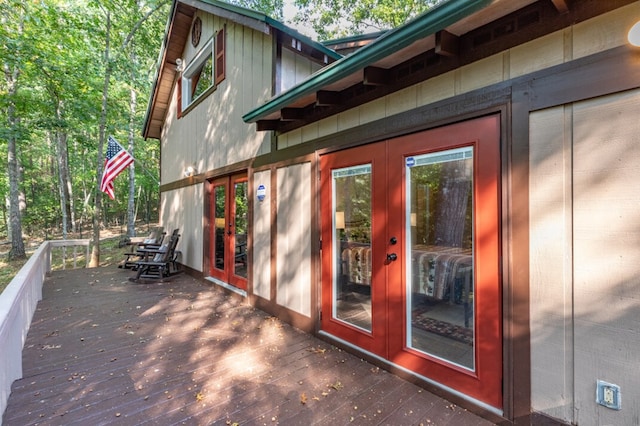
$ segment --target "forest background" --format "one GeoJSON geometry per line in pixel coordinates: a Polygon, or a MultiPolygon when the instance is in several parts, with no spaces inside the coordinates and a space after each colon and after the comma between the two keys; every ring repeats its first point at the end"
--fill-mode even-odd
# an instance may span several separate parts
{"type": "MultiPolygon", "coordinates": [[[[0,8],[0,159],[0,192],[4,201],[0,215],[0,246],[8,248],[0,262],[1,275],[12,276],[39,241],[56,238],[92,238],[90,266],[100,265],[100,230],[117,227],[122,235],[133,237],[144,225],[157,221],[159,198],[159,143],[155,140],[143,140],[141,132],[167,21],[173,3],[169,0],[1,0],[0,8]],[[114,180],[116,199],[108,199],[99,189],[107,139],[110,134],[137,159],[132,166],[114,180]]],[[[236,0],[229,2],[265,13],[320,40],[392,28],[423,12],[438,1],[400,0],[236,0]]]]}

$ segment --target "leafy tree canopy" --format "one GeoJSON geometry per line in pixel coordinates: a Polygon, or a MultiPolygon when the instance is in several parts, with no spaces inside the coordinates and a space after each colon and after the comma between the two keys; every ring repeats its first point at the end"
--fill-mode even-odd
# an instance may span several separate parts
{"type": "Polygon", "coordinates": [[[250,9],[256,11],[260,11],[273,18],[279,20],[283,20],[283,0],[229,0],[230,3],[250,9]]]}
{"type": "Polygon", "coordinates": [[[314,30],[320,40],[326,40],[360,34],[367,32],[378,31],[391,29],[401,25],[440,2],[442,0],[295,0],[295,5],[300,9],[296,16],[295,21],[299,24],[308,25],[314,30]]]}

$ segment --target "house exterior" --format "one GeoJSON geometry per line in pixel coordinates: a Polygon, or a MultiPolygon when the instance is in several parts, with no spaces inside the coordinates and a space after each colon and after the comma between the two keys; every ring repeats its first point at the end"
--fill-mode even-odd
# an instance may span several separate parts
{"type": "Polygon", "coordinates": [[[143,136],[161,140],[161,218],[164,228],[181,228],[182,263],[189,272],[306,331],[315,334],[494,421],[521,424],[545,421],[580,425],[639,424],[640,413],[640,325],[640,173],[640,50],[627,42],[628,31],[640,18],[640,2],[625,0],[451,0],[372,41],[366,38],[320,44],[261,14],[213,0],[174,0],[143,136]]]}

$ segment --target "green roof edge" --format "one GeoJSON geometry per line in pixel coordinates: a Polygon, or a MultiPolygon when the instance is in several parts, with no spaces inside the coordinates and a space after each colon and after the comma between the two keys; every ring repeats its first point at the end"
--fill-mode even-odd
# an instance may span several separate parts
{"type": "Polygon", "coordinates": [[[263,22],[270,26],[290,35],[295,38],[317,49],[333,59],[339,59],[343,57],[342,55],[327,47],[323,44],[308,37],[300,33],[294,29],[262,12],[257,11],[240,6],[217,0],[200,0],[200,1],[225,10],[263,22]]]}
{"type": "Polygon", "coordinates": [[[336,39],[326,40],[320,42],[324,45],[333,45],[343,43],[354,42],[374,38],[378,38],[390,30],[383,30],[375,32],[366,33],[343,37],[336,39]]]}
{"type": "Polygon", "coordinates": [[[435,33],[483,8],[495,0],[450,0],[429,10],[403,25],[386,33],[376,40],[350,55],[342,58],[317,72],[298,85],[290,89],[259,107],[250,111],[243,116],[243,120],[248,123],[254,122],[265,116],[278,110],[300,97],[305,96],[354,72],[420,39],[435,33]]]}

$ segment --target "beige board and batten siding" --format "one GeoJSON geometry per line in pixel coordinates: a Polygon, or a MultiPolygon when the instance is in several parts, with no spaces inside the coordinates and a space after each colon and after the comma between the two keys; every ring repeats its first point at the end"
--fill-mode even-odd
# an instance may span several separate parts
{"type": "Polygon", "coordinates": [[[311,261],[312,216],[311,207],[311,163],[303,163],[277,169],[277,243],[276,265],[277,295],[276,300],[278,304],[310,318],[311,312],[311,290],[312,286],[311,261]]]}
{"type": "Polygon", "coordinates": [[[163,227],[168,236],[175,229],[179,229],[180,237],[177,248],[181,253],[181,263],[197,271],[202,272],[203,258],[203,201],[204,197],[202,185],[194,185],[161,193],[161,210],[162,214],[161,221],[163,227]]]}
{"type": "Polygon", "coordinates": [[[271,225],[272,221],[271,214],[271,170],[265,171],[255,172],[252,179],[254,194],[250,194],[253,199],[253,214],[252,253],[253,257],[252,270],[252,284],[253,294],[270,301],[271,295],[271,225]],[[259,201],[254,193],[260,185],[265,185],[266,195],[263,201],[259,201]]]}
{"type": "Polygon", "coordinates": [[[532,406],[534,410],[568,422],[573,421],[573,353],[572,300],[573,296],[572,243],[572,193],[571,164],[572,160],[571,133],[572,108],[562,106],[530,114],[530,196],[530,238],[531,358],[532,406]]]}
{"type": "Polygon", "coordinates": [[[300,83],[306,79],[312,74],[322,68],[322,65],[312,61],[288,48],[283,47],[281,57],[281,76],[280,87],[276,88],[277,94],[281,93],[300,83]]]}
{"type": "Polygon", "coordinates": [[[271,96],[272,78],[272,36],[205,13],[199,15],[203,22],[203,37],[197,48],[188,43],[183,54],[186,64],[193,58],[218,29],[226,28],[226,76],[213,93],[185,113],[181,118],[177,119],[177,85],[175,85],[162,136],[162,158],[163,170],[162,183],[166,184],[183,178],[184,169],[192,164],[201,173],[263,155],[270,151],[270,135],[266,132],[255,132],[255,125],[246,125],[241,116],[248,110],[261,104],[271,96]]]}
{"type": "Polygon", "coordinates": [[[636,119],[640,106],[640,90],[635,90],[532,113],[530,121],[530,233],[531,239],[530,262],[532,373],[532,403],[534,410],[580,425],[635,424],[640,417],[640,407],[633,402],[640,400],[640,315],[640,134],[640,122],[636,119]],[[600,379],[621,386],[622,410],[617,411],[595,404],[596,381],[600,379]]]}
{"type": "Polygon", "coordinates": [[[537,71],[575,59],[626,44],[627,32],[640,16],[640,1],[602,15],[521,45],[425,81],[387,96],[287,133],[278,136],[278,150],[313,140],[340,131],[390,116],[487,86],[537,71]]]}
{"type": "Polygon", "coordinates": [[[598,424],[637,424],[640,417],[640,406],[635,402],[640,401],[640,286],[640,122],[637,115],[640,110],[640,89],[635,91],[582,102],[574,105],[574,172],[574,315],[577,424],[581,425],[598,424]],[[623,393],[623,402],[627,402],[622,411],[614,411],[594,404],[594,385],[597,378],[619,385],[623,393]]]}

